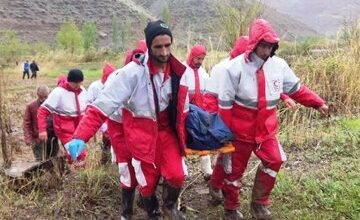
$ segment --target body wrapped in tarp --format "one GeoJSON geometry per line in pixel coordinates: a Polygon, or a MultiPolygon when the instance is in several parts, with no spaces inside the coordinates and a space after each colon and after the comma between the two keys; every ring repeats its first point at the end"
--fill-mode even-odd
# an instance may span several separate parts
{"type": "Polygon", "coordinates": [[[215,150],[222,147],[227,143],[233,140],[233,135],[227,127],[221,118],[217,113],[209,113],[194,105],[190,104],[189,114],[186,120],[187,140],[187,148],[198,150],[215,150]]]}

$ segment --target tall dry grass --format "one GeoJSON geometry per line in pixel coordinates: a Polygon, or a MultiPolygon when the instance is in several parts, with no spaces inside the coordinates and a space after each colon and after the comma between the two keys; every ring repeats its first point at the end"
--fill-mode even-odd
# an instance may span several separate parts
{"type": "Polygon", "coordinates": [[[326,118],[320,116],[320,114],[313,110],[301,107],[293,112],[288,111],[284,108],[280,109],[279,113],[282,124],[281,129],[281,135],[285,143],[301,145],[305,143],[314,143],[321,140],[321,134],[315,132],[315,125],[332,126],[337,122],[339,117],[358,117],[360,110],[360,81],[358,77],[360,70],[360,65],[358,61],[360,50],[360,39],[357,33],[360,32],[360,26],[357,25],[353,35],[349,35],[348,41],[344,42],[341,38],[331,41],[322,42],[321,49],[314,49],[318,45],[311,45],[313,49],[307,47],[302,50],[298,48],[296,53],[291,55],[291,67],[303,83],[325,99],[330,109],[330,117],[326,118]],[[305,49],[309,51],[304,52],[305,49]]]}
{"type": "MultiPolygon", "coordinates": [[[[314,91],[326,101],[330,108],[330,117],[323,117],[316,110],[300,107],[293,111],[288,111],[281,103],[279,108],[280,136],[283,142],[289,144],[303,145],[309,143],[313,143],[322,138],[314,133],[316,125],[331,126],[338,121],[338,118],[345,117],[357,117],[360,112],[360,81],[358,75],[360,71],[360,63],[357,61],[360,54],[360,25],[351,26],[352,30],[348,30],[347,39],[341,38],[335,40],[322,38],[315,39],[308,39],[302,42],[281,42],[279,56],[285,59],[289,64],[302,83],[314,91]]],[[[209,50],[203,65],[209,71],[216,64],[224,58],[228,56],[228,52],[223,51],[209,50]]]]}

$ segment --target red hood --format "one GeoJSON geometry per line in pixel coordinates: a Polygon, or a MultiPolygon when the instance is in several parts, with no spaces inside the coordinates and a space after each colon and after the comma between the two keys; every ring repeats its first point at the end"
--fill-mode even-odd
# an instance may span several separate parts
{"type": "Polygon", "coordinates": [[[141,50],[144,54],[147,50],[147,47],[146,42],[143,38],[141,41],[140,39],[137,43],[136,49],[141,50]]]}
{"type": "Polygon", "coordinates": [[[133,49],[135,50],[131,50],[127,51],[127,53],[124,65],[126,65],[132,61],[133,61],[139,64],[139,62],[138,57],[146,52],[142,51],[144,50],[138,49],[133,49]]]}
{"type": "Polygon", "coordinates": [[[249,31],[249,42],[245,52],[245,56],[246,60],[250,60],[250,54],[253,52],[260,41],[263,40],[269,43],[277,43],[279,42],[279,38],[269,22],[263,19],[256,19],[252,24],[249,31]]]}
{"type": "Polygon", "coordinates": [[[63,87],[67,82],[67,78],[65,74],[61,74],[57,79],[57,86],[63,87]]]}
{"type": "Polygon", "coordinates": [[[128,50],[126,56],[125,60],[124,65],[126,65],[132,61],[139,63],[139,61],[137,59],[137,55],[142,54],[144,54],[147,50],[146,41],[144,40],[140,40],[137,42],[137,46],[136,49],[130,50],[128,50]]]}
{"type": "Polygon", "coordinates": [[[114,70],[115,72],[115,67],[111,64],[110,63],[106,63],[103,69],[102,78],[101,77],[101,82],[104,84],[109,76],[114,70]]]}
{"type": "Polygon", "coordinates": [[[245,52],[249,42],[249,37],[247,36],[241,36],[236,40],[234,45],[230,53],[230,58],[232,59],[244,53],[245,52]]]}
{"type": "Polygon", "coordinates": [[[196,68],[193,63],[193,59],[196,57],[200,56],[201,55],[206,55],[206,50],[205,46],[201,45],[195,45],[191,48],[190,52],[187,57],[186,61],[189,66],[194,69],[196,69],[196,68]]]}

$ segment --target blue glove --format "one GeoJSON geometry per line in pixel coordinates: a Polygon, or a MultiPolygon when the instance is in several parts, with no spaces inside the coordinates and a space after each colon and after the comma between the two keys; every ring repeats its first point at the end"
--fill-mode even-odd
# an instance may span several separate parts
{"type": "Polygon", "coordinates": [[[72,160],[76,161],[78,156],[79,156],[83,149],[84,149],[85,143],[83,140],[79,139],[72,139],[69,143],[68,148],[69,149],[67,149],[69,153],[72,158],[72,160]]]}

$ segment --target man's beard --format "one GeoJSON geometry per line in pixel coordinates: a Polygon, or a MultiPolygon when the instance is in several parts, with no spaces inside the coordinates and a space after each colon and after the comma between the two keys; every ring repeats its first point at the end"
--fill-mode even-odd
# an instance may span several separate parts
{"type": "Polygon", "coordinates": [[[194,64],[194,66],[197,70],[198,69],[200,68],[202,64],[194,64]]]}
{"type": "Polygon", "coordinates": [[[167,63],[169,59],[170,56],[162,56],[154,57],[156,56],[152,57],[159,63],[167,63]]]}

